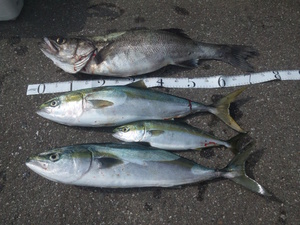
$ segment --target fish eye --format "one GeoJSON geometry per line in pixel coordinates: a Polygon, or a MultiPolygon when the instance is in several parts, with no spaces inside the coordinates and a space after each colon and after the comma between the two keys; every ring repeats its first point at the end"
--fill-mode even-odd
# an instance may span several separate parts
{"type": "Polygon", "coordinates": [[[58,160],[59,160],[60,156],[59,153],[53,153],[55,154],[51,154],[49,157],[50,161],[54,162],[58,160]]]}
{"type": "Polygon", "coordinates": [[[66,41],[66,39],[62,38],[57,38],[56,42],[58,42],[56,43],[60,45],[65,43],[66,41]]]}
{"type": "Polygon", "coordinates": [[[59,104],[59,100],[55,100],[57,99],[53,100],[50,102],[50,105],[51,107],[55,107],[59,104]]]}
{"type": "Polygon", "coordinates": [[[121,128],[124,133],[125,131],[125,133],[131,130],[130,129],[129,127],[124,127],[122,128],[121,128]]]}

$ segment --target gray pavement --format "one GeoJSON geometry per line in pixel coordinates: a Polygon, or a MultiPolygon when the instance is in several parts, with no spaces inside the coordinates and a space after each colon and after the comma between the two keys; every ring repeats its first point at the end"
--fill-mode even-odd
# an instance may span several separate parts
{"type": "MultiPolygon", "coordinates": [[[[273,193],[280,200],[268,199],[248,191],[230,181],[223,179],[173,188],[107,189],[77,187],[54,183],[43,178],[29,170],[25,165],[26,157],[57,147],[81,143],[100,142],[116,142],[106,129],[66,127],[44,119],[35,114],[39,105],[55,95],[26,96],[27,84],[80,79],[90,79],[90,76],[67,74],[58,68],[42,54],[37,45],[41,37],[54,35],[69,36],[106,34],[110,32],[142,27],[155,29],[164,28],[181,28],[192,38],[208,42],[252,45],[260,51],[260,57],[250,60],[257,72],[276,70],[294,70],[300,68],[300,1],[258,1],[249,0],[235,1],[101,1],[97,0],[85,1],[49,1],[27,0],[17,21],[0,22],[0,114],[0,224],[300,224],[300,192],[299,185],[300,175],[299,158],[300,115],[300,81],[272,82],[249,86],[234,105],[233,113],[238,122],[257,143],[247,164],[247,169],[251,176],[273,193]]],[[[175,67],[168,67],[150,75],[152,76],[195,77],[223,74],[234,75],[243,72],[222,62],[208,61],[193,70],[186,70],[175,67]]],[[[215,148],[199,152],[189,152],[180,154],[206,166],[217,168],[224,167],[232,157],[231,152],[221,148],[215,148]]],[[[237,134],[212,116],[204,114],[186,118],[187,122],[208,131],[225,140],[237,134]]],[[[209,103],[218,96],[227,94],[236,88],[206,90],[196,89],[159,89],[159,90],[205,103],[209,103]]]]}

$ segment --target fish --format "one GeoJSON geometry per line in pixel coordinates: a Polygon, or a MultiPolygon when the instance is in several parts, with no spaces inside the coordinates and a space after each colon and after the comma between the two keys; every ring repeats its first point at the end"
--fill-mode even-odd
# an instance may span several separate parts
{"type": "Polygon", "coordinates": [[[52,181],[70,185],[109,188],[161,187],[170,187],[187,184],[219,178],[227,178],[260,195],[271,196],[268,191],[254,180],[247,176],[245,170],[245,161],[251,152],[251,146],[248,145],[232,159],[226,167],[222,169],[214,169],[203,166],[173,153],[160,149],[133,144],[123,143],[119,144],[111,143],[104,143],[100,144],[82,144],[62,147],[47,151],[31,157],[26,160],[26,166],[36,173],[43,177],[52,181]]]}
{"type": "Polygon", "coordinates": [[[232,138],[226,141],[225,140],[221,140],[214,136],[198,128],[192,126],[186,123],[172,121],[170,120],[144,120],[130,123],[117,127],[113,131],[113,137],[126,142],[144,142],[149,143],[151,147],[160,148],[166,150],[181,151],[193,149],[194,150],[200,150],[204,148],[219,146],[224,146],[231,149],[235,154],[236,146],[237,142],[246,134],[243,133],[239,134],[232,138]]]}
{"type": "Polygon", "coordinates": [[[222,121],[233,129],[239,132],[245,132],[234,120],[230,115],[228,109],[232,101],[245,90],[245,87],[237,90],[224,97],[214,104],[206,105],[183,98],[146,88],[144,81],[139,81],[129,85],[117,86],[112,86],[84,89],[76,91],[68,92],[57,97],[51,99],[42,104],[37,112],[37,114],[45,118],[58,123],[70,126],[99,127],[110,126],[119,126],[131,122],[141,120],[163,120],[182,117],[197,112],[209,112],[219,117],[222,121]]]}
{"type": "Polygon", "coordinates": [[[73,74],[78,72],[90,74],[121,77],[135,76],[152,72],[169,65],[179,66],[189,68],[196,68],[199,64],[199,60],[219,60],[248,72],[253,72],[253,66],[246,60],[258,55],[257,50],[250,46],[218,44],[206,43],[193,40],[186,34],[181,29],[170,29],[152,30],[148,29],[132,30],[114,33],[104,36],[98,36],[81,38],[67,38],[59,37],[51,38],[45,37],[41,49],[44,54],[49,58],[59,67],[65,71],[73,74]],[[81,49],[84,54],[78,54],[78,49],[81,49]],[[85,45],[88,50],[83,51],[85,45]]]}
{"type": "Polygon", "coordinates": [[[66,72],[70,73],[74,73],[74,71],[80,71],[87,63],[90,60],[91,56],[95,54],[97,48],[92,41],[85,39],[71,38],[67,39],[59,37],[55,38],[50,38],[44,37],[44,42],[40,44],[41,46],[41,51],[49,58],[60,68],[66,72]]]}

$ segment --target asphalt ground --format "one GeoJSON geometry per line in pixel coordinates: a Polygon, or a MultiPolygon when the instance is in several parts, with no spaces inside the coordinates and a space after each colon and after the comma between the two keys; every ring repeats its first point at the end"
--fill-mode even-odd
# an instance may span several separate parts
{"type": "MultiPolygon", "coordinates": [[[[94,78],[86,75],[70,75],[55,66],[37,47],[43,36],[86,36],[107,34],[111,32],[144,27],[153,29],[168,28],[181,28],[193,39],[214,43],[241,44],[253,46],[260,51],[260,56],[249,61],[255,66],[255,72],[279,70],[300,70],[300,2],[291,0],[259,1],[250,0],[234,1],[94,1],[48,1],[28,0],[16,21],[0,22],[0,113],[0,224],[300,224],[300,192],[299,185],[300,175],[299,158],[300,115],[300,81],[288,81],[272,82],[249,86],[233,105],[232,110],[233,116],[241,126],[256,143],[246,166],[250,175],[274,194],[274,198],[266,198],[250,192],[228,180],[221,179],[173,188],[151,188],[117,189],[86,188],[54,183],[43,178],[28,169],[25,165],[26,157],[57,147],[81,143],[102,142],[116,142],[107,129],[99,128],[80,128],[63,126],[39,117],[35,112],[40,104],[56,95],[52,94],[46,95],[26,96],[27,84],[94,78]]],[[[205,61],[197,69],[187,70],[176,67],[167,67],[148,76],[197,77],[223,74],[230,75],[243,74],[240,70],[224,63],[215,61],[205,61]]],[[[223,148],[212,148],[200,152],[196,151],[179,153],[183,156],[209,167],[223,168],[233,156],[231,152],[223,148]]],[[[227,139],[237,134],[213,116],[206,114],[198,114],[184,119],[188,123],[201,128],[223,139],[227,139]]],[[[224,88],[222,89],[158,89],[158,90],[201,102],[209,103],[237,88],[224,88]]]]}

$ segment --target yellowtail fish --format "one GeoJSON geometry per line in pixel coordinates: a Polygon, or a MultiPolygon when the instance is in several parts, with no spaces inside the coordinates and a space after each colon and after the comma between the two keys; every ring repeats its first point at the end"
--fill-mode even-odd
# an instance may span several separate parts
{"type": "Polygon", "coordinates": [[[118,127],[113,130],[113,136],[118,139],[127,142],[144,142],[148,143],[153,147],[159,148],[167,150],[185,150],[194,149],[199,150],[205,148],[217,146],[224,146],[231,149],[234,153],[236,144],[239,140],[245,134],[240,134],[227,141],[221,140],[214,136],[209,134],[198,128],[189,125],[185,123],[181,123],[172,121],[160,120],[147,120],[145,121],[138,121],[123,125],[118,127]]]}
{"type": "Polygon", "coordinates": [[[34,156],[27,159],[26,164],[29,168],[38,174],[50,180],[61,183],[74,185],[107,188],[122,188],[145,187],[169,187],[219,178],[227,178],[258,194],[269,196],[271,195],[268,191],[255,181],[247,176],[245,172],[245,161],[251,152],[248,144],[247,150],[237,154],[224,169],[213,169],[205,167],[194,162],[167,151],[128,143],[126,144],[85,144],[63,147],[51,150],[34,156]]]}
{"type": "Polygon", "coordinates": [[[230,104],[245,88],[239,89],[221,99],[217,103],[210,105],[206,105],[183,98],[153,90],[145,88],[144,82],[140,81],[127,86],[111,86],[88,89],[70,92],[54,98],[41,105],[38,114],[47,119],[63,124],[71,126],[85,126],[89,127],[116,126],[139,120],[161,120],[182,117],[193,113],[202,112],[209,112],[217,116],[229,126],[242,133],[243,131],[230,115],[228,109],[230,104]]]}

